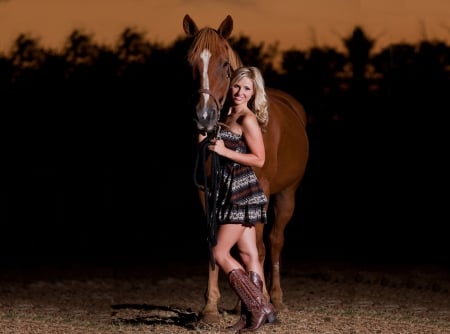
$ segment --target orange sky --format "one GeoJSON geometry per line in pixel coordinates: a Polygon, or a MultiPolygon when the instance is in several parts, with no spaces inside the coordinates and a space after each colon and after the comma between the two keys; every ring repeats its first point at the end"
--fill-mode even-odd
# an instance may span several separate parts
{"type": "Polygon", "coordinates": [[[267,44],[279,42],[282,50],[290,48],[306,49],[314,45],[335,47],[342,50],[342,38],[348,36],[356,25],[361,25],[369,37],[376,39],[375,49],[395,42],[404,42],[413,43],[423,38],[444,40],[450,44],[450,0],[198,0],[0,0],[0,53],[9,51],[15,38],[21,33],[27,33],[40,40],[42,45],[59,49],[72,31],[77,29],[94,34],[94,41],[113,45],[121,32],[127,27],[134,27],[144,32],[149,40],[165,43],[173,42],[175,38],[182,35],[182,19],[185,14],[190,14],[200,27],[207,25],[216,28],[228,13],[234,18],[234,36],[242,34],[250,37],[255,44],[263,41],[267,44]]]}

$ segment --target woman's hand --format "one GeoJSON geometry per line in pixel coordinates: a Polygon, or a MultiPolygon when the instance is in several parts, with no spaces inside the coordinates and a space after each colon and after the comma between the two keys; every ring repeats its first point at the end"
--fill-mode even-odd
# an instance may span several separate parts
{"type": "Polygon", "coordinates": [[[224,144],[223,140],[219,139],[213,139],[208,147],[209,150],[216,153],[220,155],[223,155],[224,150],[226,149],[224,144]]]}

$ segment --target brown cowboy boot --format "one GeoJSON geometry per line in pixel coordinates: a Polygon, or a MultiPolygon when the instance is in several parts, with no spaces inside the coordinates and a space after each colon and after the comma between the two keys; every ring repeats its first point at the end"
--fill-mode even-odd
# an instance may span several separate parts
{"type": "MultiPolygon", "coordinates": [[[[247,326],[247,320],[250,318],[248,310],[243,302],[240,302],[241,306],[240,317],[237,321],[237,322],[226,328],[228,329],[235,332],[241,330],[247,326]]],[[[263,286],[262,285],[262,281],[260,280],[258,281],[259,276],[254,272],[250,271],[248,274],[250,279],[256,286],[262,290],[263,286]]]]}
{"type": "Polygon", "coordinates": [[[227,329],[234,332],[237,332],[243,329],[247,326],[247,322],[249,315],[248,316],[248,311],[244,303],[241,302],[241,306],[240,317],[237,321],[237,322],[232,325],[230,325],[227,329]]]}
{"type": "Polygon", "coordinates": [[[267,301],[260,290],[250,279],[243,269],[235,269],[228,273],[228,279],[231,286],[246,307],[250,316],[249,322],[246,327],[241,330],[241,332],[250,332],[258,330],[266,321],[273,322],[276,320],[276,312],[272,304],[267,301]]]}
{"type": "MultiPolygon", "coordinates": [[[[244,303],[241,302],[241,312],[240,317],[237,322],[226,328],[232,331],[239,331],[243,329],[247,326],[247,322],[249,321],[250,316],[246,307],[244,303]]],[[[249,270],[248,275],[250,279],[261,292],[263,292],[263,282],[258,273],[249,270]]],[[[275,317],[275,320],[272,320],[272,324],[276,319],[275,317]]],[[[270,322],[269,319],[268,322],[270,322]]]]}
{"type": "MultiPolygon", "coordinates": [[[[261,292],[263,293],[263,282],[258,273],[251,271],[249,271],[248,274],[250,279],[261,292]]],[[[277,322],[277,318],[275,317],[268,317],[267,322],[271,324],[275,323],[277,322]]]]}

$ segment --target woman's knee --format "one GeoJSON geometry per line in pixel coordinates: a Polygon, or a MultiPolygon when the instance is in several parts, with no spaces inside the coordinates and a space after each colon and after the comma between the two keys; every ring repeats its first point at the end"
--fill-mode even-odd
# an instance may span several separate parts
{"type": "Polygon", "coordinates": [[[228,256],[227,252],[223,251],[222,251],[219,249],[213,251],[213,255],[215,262],[219,264],[220,266],[224,263],[225,263],[228,256]]]}

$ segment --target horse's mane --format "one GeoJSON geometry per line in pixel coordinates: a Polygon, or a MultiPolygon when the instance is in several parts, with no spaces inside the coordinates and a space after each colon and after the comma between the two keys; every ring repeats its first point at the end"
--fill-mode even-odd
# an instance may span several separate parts
{"type": "Polygon", "coordinates": [[[243,64],[238,54],[230,47],[228,48],[229,60],[230,64],[232,69],[235,70],[240,67],[244,65],[243,64]]]}
{"type": "Polygon", "coordinates": [[[241,60],[239,56],[233,49],[226,39],[224,39],[219,35],[217,31],[211,28],[207,27],[198,31],[195,37],[189,52],[188,57],[188,61],[192,63],[200,57],[200,53],[205,49],[208,49],[214,55],[220,54],[224,42],[228,51],[228,60],[233,70],[237,69],[243,65],[241,60]]]}

